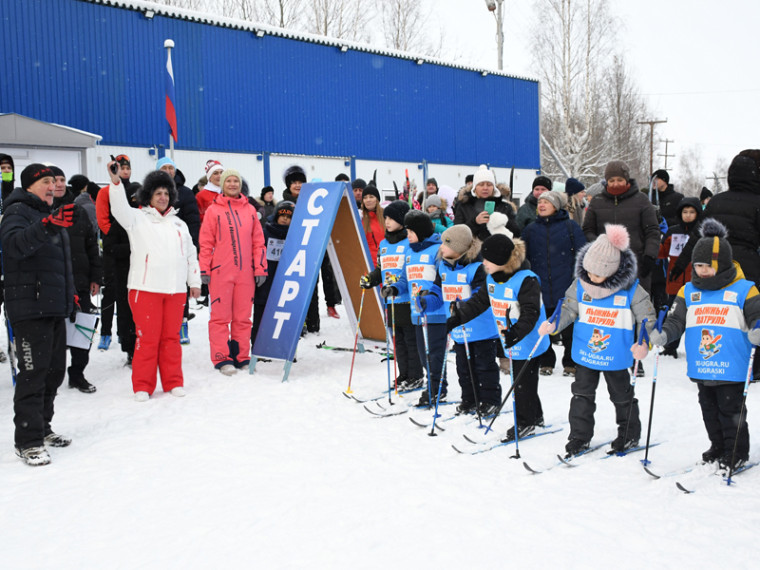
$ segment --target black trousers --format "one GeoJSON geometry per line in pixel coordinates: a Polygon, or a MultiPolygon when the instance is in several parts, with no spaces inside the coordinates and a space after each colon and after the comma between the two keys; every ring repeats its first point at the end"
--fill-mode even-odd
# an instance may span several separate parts
{"type": "Polygon", "coordinates": [[[594,415],[596,408],[595,400],[600,374],[604,375],[610,399],[615,407],[616,421],[618,428],[618,436],[636,440],[640,438],[641,430],[638,402],[634,395],[634,389],[630,382],[630,374],[627,369],[614,371],[604,371],[594,370],[576,363],[576,370],[575,379],[571,386],[572,396],[569,415],[570,429],[569,439],[579,439],[585,441],[590,441],[594,434],[594,415]],[[630,426],[628,422],[630,412],[630,426]]]}
{"type": "Polygon", "coordinates": [[[498,406],[501,402],[500,372],[497,360],[497,349],[498,339],[487,339],[468,343],[470,358],[468,363],[466,348],[464,344],[454,344],[454,349],[456,356],[456,365],[462,396],[462,402],[472,403],[476,401],[470,370],[471,366],[474,379],[474,384],[477,391],[477,401],[498,406]]]}
{"type": "Polygon", "coordinates": [[[15,445],[20,449],[42,446],[44,437],[52,432],[51,423],[54,413],[54,399],[64,377],[66,364],[66,339],[65,320],[61,318],[44,318],[22,321],[12,324],[18,361],[18,371],[14,396],[15,445]]]}
{"type": "MultiPolygon", "coordinates": [[[[89,349],[69,347],[69,351],[71,355],[71,362],[67,371],[69,384],[76,384],[84,379],[84,370],[89,362],[89,349]]],[[[79,301],[82,311],[88,313],[92,312],[93,306],[90,300],[90,296],[89,291],[78,291],[79,301]]]]}
{"type": "Polygon", "coordinates": [[[413,325],[399,326],[398,324],[395,328],[395,355],[400,375],[405,376],[410,379],[415,379],[422,378],[424,373],[417,345],[417,338],[415,329],[413,325]]]}
{"type": "Polygon", "coordinates": [[[112,336],[112,326],[115,308],[116,296],[114,277],[114,260],[111,255],[103,254],[103,282],[101,304],[101,336],[112,336]]]}
{"type": "Polygon", "coordinates": [[[136,337],[134,321],[128,299],[128,291],[127,287],[129,268],[129,262],[121,261],[117,261],[114,268],[114,283],[116,302],[118,308],[117,317],[117,328],[121,346],[123,352],[132,355],[134,351],[136,337]]]}
{"type": "Polygon", "coordinates": [[[723,383],[714,385],[708,385],[698,380],[698,398],[702,413],[704,425],[712,445],[718,449],[722,449],[724,454],[730,456],[736,442],[736,458],[748,459],[750,442],[745,409],[740,429],[739,421],[742,408],[744,383],[740,382],[723,383]]]}
{"type": "Polygon", "coordinates": [[[514,389],[516,416],[518,427],[543,424],[543,414],[542,405],[538,393],[539,371],[540,357],[529,360],[514,360],[512,365],[515,380],[519,375],[523,368],[527,367],[527,369],[514,389]]]}

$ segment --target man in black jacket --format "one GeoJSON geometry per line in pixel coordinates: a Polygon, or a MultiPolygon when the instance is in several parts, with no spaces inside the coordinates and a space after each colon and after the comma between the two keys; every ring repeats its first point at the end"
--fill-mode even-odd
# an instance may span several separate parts
{"type": "Polygon", "coordinates": [[[25,168],[21,175],[21,188],[14,190],[8,198],[0,230],[7,301],[6,310],[12,327],[19,364],[14,397],[15,446],[17,455],[29,465],[45,465],[51,461],[45,445],[63,448],[71,443],[70,439],[54,433],[51,428],[56,392],[63,380],[66,361],[66,318],[74,313],[75,293],[69,253],[68,234],[63,230],[73,224],[73,204],[68,204],[52,212],[55,176],[49,167],[34,163],[25,168]]]}
{"type": "Polygon", "coordinates": [[[669,174],[665,169],[659,169],[652,174],[657,193],[651,197],[655,207],[659,207],[660,212],[662,216],[666,220],[668,227],[679,224],[681,221],[678,216],[679,214],[679,205],[683,199],[684,195],[675,191],[674,187],[669,181],[669,174]]]}

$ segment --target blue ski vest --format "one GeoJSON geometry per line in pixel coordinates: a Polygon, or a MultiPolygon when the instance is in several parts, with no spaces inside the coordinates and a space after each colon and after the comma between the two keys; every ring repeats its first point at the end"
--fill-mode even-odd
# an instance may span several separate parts
{"type": "MultiPolygon", "coordinates": [[[[474,292],[470,285],[478,269],[482,264],[476,261],[465,266],[458,265],[453,269],[449,267],[447,263],[443,262],[439,266],[439,273],[441,277],[441,286],[445,308],[448,315],[450,310],[450,304],[459,298],[463,302],[471,297],[474,292]]],[[[488,339],[498,338],[498,332],[492,314],[487,310],[462,326],[454,328],[451,332],[451,339],[458,344],[464,344],[464,333],[468,343],[488,339]]]]}
{"type": "MultiPolygon", "coordinates": [[[[419,251],[408,250],[406,260],[406,274],[410,296],[412,322],[416,324],[422,324],[423,320],[416,303],[416,298],[421,290],[432,290],[437,272],[437,263],[436,258],[440,245],[440,241],[419,251]]],[[[448,306],[444,303],[438,310],[426,312],[429,323],[444,323],[448,316],[448,306]]]]}
{"type": "MultiPolygon", "coordinates": [[[[408,253],[409,247],[408,239],[406,238],[394,244],[390,244],[385,238],[380,242],[379,247],[380,266],[383,286],[390,285],[394,285],[401,277],[404,271],[405,259],[408,253]]],[[[385,299],[386,304],[397,303],[409,303],[410,299],[408,292],[401,293],[392,300],[390,297],[385,299]]]]}
{"type": "Polygon", "coordinates": [[[593,299],[584,291],[582,283],[579,279],[577,285],[578,317],[574,325],[571,355],[575,362],[594,370],[607,371],[623,370],[632,366],[634,360],[630,349],[635,340],[635,321],[631,308],[632,300],[638,284],[638,280],[628,289],[619,291],[602,299],[593,299]]]}
{"type": "MultiPolygon", "coordinates": [[[[513,325],[520,317],[520,306],[517,299],[523,282],[526,277],[537,277],[531,270],[520,270],[504,283],[497,283],[490,274],[487,279],[487,286],[494,320],[498,331],[506,329],[506,311],[509,307],[510,315],[510,321],[513,325]]],[[[525,360],[539,339],[538,328],[546,319],[543,301],[540,301],[540,315],[533,329],[512,348],[512,359],[517,360],[525,360]]],[[[549,336],[544,336],[534,354],[535,355],[543,354],[550,345],[549,336]]]]}
{"type": "Polygon", "coordinates": [[[752,347],[747,335],[748,330],[743,312],[744,304],[753,283],[744,279],[740,279],[720,290],[712,291],[698,289],[691,283],[687,283],[684,288],[684,298],[687,309],[685,333],[685,344],[687,356],[687,373],[690,378],[706,380],[745,382],[752,347]]]}

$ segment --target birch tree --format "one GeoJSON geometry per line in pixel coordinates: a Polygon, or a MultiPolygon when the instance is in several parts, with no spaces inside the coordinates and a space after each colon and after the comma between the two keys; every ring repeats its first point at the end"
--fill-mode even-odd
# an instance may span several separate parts
{"type": "Polygon", "coordinates": [[[367,41],[367,37],[371,37],[372,31],[371,23],[374,14],[373,3],[369,0],[308,0],[307,4],[305,24],[307,31],[315,34],[355,41],[367,41]]]}
{"type": "Polygon", "coordinates": [[[423,13],[423,8],[419,0],[379,0],[379,16],[382,26],[383,37],[386,47],[397,50],[417,53],[436,57],[440,57],[442,50],[443,40],[439,29],[437,35],[432,26],[427,26],[426,22],[430,20],[430,13],[423,13]]]}

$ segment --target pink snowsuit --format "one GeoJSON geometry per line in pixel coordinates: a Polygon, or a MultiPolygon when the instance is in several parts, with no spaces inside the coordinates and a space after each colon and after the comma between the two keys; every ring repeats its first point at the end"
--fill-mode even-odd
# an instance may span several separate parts
{"type": "Polygon", "coordinates": [[[256,210],[243,195],[233,198],[219,194],[206,212],[201,227],[199,239],[200,250],[199,261],[201,274],[210,276],[209,288],[210,316],[208,325],[211,359],[217,369],[228,363],[242,368],[250,359],[251,316],[255,285],[254,276],[267,276],[266,248],[262,229],[256,210]]]}

